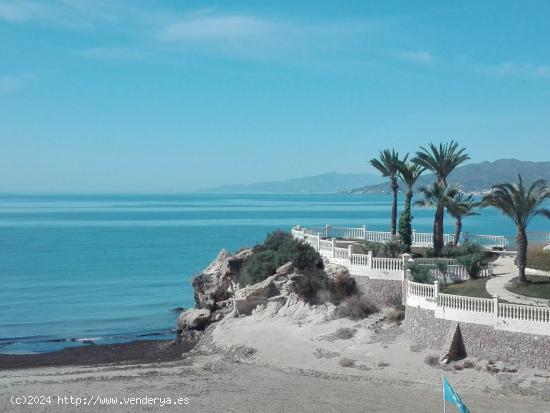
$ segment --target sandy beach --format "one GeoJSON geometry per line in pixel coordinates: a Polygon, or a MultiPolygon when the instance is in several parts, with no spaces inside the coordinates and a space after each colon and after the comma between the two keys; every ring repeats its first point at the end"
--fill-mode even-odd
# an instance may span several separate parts
{"type": "MultiPolygon", "coordinates": [[[[438,354],[412,348],[400,326],[383,320],[383,314],[376,314],[364,320],[327,319],[322,308],[308,309],[306,305],[296,304],[294,308],[274,314],[265,309],[250,316],[224,320],[210,327],[202,336],[197,346],[187,353],[185,347],[175,361],[153,362],[128,361],[124,364],[117,363],[75,366],[22,368],[0,371],[0,410],[5,411],[35,411],[39,412],[76,411],[172,411],[176,408],[182,411],[213,412],[225,411],[270,412],[339,412],[343,411],[358,412],[430,412],[442,410],[441,375],[445,374],[471,410],[477,412],[513,412],[546,411],[550,410],[550,372],[520,368],[515,372],[489,372],[486,360],[472,360],[471,366],[460,362],[444,366],[430,366],[425,362],[426,356],[438,354]],[[14,405],[12,396],[32,396],[52,396],[50,403],[28,406],[14,405]],[[80,397],[71,404],[69,399],[58,400],[57,396],[80,397]],[[173,404],[180,398],[180,405],[168,404],[168,397],[173,404]]],[[[174,355],[173,345],[166,341],[164,345],[174,355]]]]}

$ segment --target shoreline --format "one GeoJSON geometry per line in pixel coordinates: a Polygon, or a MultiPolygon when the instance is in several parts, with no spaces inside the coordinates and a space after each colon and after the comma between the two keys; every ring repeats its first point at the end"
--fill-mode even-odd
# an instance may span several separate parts
{"type": "MultiPolygon", "coordinates": [[[[216,412],[229,409],[246,412],[267,411],[339,412],[438,411],[441,407],[441,373],[445,374],[472,411],[497,412],[547,411],[550,404],[550,377],[548,373],[522,368],[517,373],[487,372],[480,359],[475,361],[478,367],[458,369],[453,366],[429,366],[423,359],[432,351],[412,349],[401,326],[381,321],[381,313],[362,320],[326,320],[324,308],[302,309],[295,319],[291,314],[275,316],[264,310],[247,317],[227,319],[192,337],[198,341],[191,350],[164,361],[155,360],[154,354],[142,361],[85,366],[61,366],[0,371],[0,411],[21,411],[20,407],[9,404],[11,395],[32,394],[50,395],[53,403],[40,407],[43,412],[74,411],[75,405],[58,403],[57,397],[71,396],[89,400],[99,397],[103,401],[115,399],[117,411],[126,412],[150,411],[154,408],[172,412],[174,406],[126,404],[128,398],[155,397],[162,401],[189,398],[189,411],[216,412]],[[357,330],[350,337],[340,336],[338,331],[342,328],[357,330]],[[340,364],[344,358],[356,360],[351,364],[340,364]],[[284,335],[284,341],[273,339],[284,335]]],[[[175,340],[163,340],[155,343],[168,354],[176,354],[175,340]]],[[[80,404],[77,409],[84,412],[103,411],[113,407],[101,404],[99,406],[80,404]]],[[[125,346],[140,346],[134,342],[125,346]]],[[[191,346],[187,339],[184,345],[191,346]]]]}
{"type": "Polygon", "coordinates": [[[168,362],[181,359],[183,354],[193,349],[199,341],[200,333],[190,333],[183,337],[179,337],[175,339],[143,340],[136,340],[124,343],[108,344],[97,344],[74,347],[69,347],[59,350],[35,354],[0,354],[0,371],[24,369],[32,369],[46,367],[89,366],[112,365],[125,365],[168,362]]]}

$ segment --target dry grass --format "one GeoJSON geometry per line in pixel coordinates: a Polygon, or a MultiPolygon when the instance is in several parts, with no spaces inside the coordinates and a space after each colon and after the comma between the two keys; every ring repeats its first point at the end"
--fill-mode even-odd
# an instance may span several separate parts
{"type": "Polygon", "coordinates": [[[357,331],[357,330],[349,328],[338,328],[334,334],[335,338],[345,340],[350,339],[354,337],[357,331]]]}
{"type": "Polygon", "coordinates": [[[379,311],[378,307],[369,300],[366,296],[362,295],[355,295],[348,297],[341,303],[340,303],[336,309],[336,316],[342,318],[349,318],[353,320],[357,320],[365,318],[379,311]]]}
{"type": "Polygon", "coordinates": [[[439,362],[439,356],[431,354],[429,355],[427,355],[424,360],[425,363],[432,367],[438,367],[440,363],[439,362]]]}
{"type": "Polygon", "coordinates": [[[355,360],[348,358],[345,357],[339,360],[339,364],[343,367],[348,368],[350,368],[355,366],[355,360]]]}
{"type": "Polygon", "coordinates": [[[399,325],[404,320],[405,316],[405,308],[403,305],[400,305],[396,306],[391,309],[386,313],[385,318],[388,321],[393,322],[399,325]]]}
{"type": "Polygon", "coordinates": [[[542,247],[538,247],[536,248],[529,248],[527,256],[527,266],[530,268],[536,269],[544,271],[550,271],[550,253],[543,251],[542,247]]]}

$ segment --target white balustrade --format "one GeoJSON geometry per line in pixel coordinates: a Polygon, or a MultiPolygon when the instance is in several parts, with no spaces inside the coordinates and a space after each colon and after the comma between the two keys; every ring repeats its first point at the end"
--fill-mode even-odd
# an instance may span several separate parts
{"type": "Polygon", "coordinates": [[[332,243],[331,241],[323,240],[321,239],[319,242],[320,247],[320,251],[331,251],[332,247],[332,243]]]}
{"type": "Polygon", "coordinates": [[[351,265],[369,267],[370,265],[369,260],[369,256],[366,254],[352,254],[350,258],[351,265]]]}
{"type": "Polygon", "coordinates": [[[498,303],[498,315],[500,318],[521,320],[533,322],[550,323],[550,308],[546,307],[531,306],[510,304],[498,303]]]}
{"type": "Polygon", "coordinates": [[[434,285],[418,283],[410,281],[408,281],[407,294],[427,298],[435,298],[435,289],[434,285]]]}
{"type": "Polygon", "coordinates": [[[403,263],[403,259],[397,258],[372,258],[371,268],[374,269],[386,270],[403,271],[404,267],[403,263]]]}
{"type": "Polygon", "coordinates": [[[349,252],[347,248],[343,248],[335,247],[334,250],[334,258],[347,259],[349,258],[349,252]]]}
{"type": "Polygon", "coordinates": [[[487,313],[494,313],[494,299],[487,299],[446,294],[442,293],[438,295],[438,306],[445,308],[455,309],[465,311],[487,313]]]}
{"type": "Polygon", "coordinates": [[[366,241],[375,242],[386,242],[392,240],[393,236],[391,232],[384,232],[366,231],[365,234],[364,238],[366,241]]]}

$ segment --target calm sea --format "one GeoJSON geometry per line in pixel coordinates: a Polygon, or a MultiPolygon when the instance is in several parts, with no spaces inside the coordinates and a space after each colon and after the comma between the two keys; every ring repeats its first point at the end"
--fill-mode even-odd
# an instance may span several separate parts
{"type": "MultiPolygon", "coordinates": [[[[99,344],[128,341],[140,338],[173,338],[176,316],[176,307],[193,307],[192,276],[206,266],[223,247],[231,251],[260,242],[267,233],[278,228],[288,230],[293,224],[356,226],[365,224],[372,230],[388,230],[390,197],[382,195],[264,195],[185,194],[177,195],[17,196],[0,196],[0,353],[44,352],[81,344],[87,339],[99,344]]],[[[473,233],[512,235],[514,229],[510,222],[493,210],[483,210],[481,216],[466,219],[464,229],[473,233]]],[[[432,210],[416,210],[414,224],[417,230],[430,232],[432,223],[432,210]]],[[[539,219],[532,222],[531,231],[550,231],[549,224],[539,219]]],[[[452,231],[451,220],[447,218],[448,229],[452,231]]]]}

